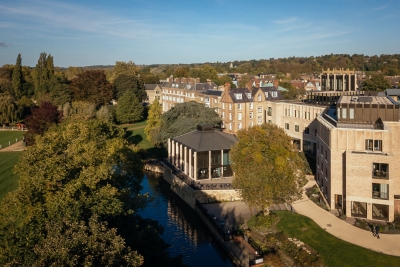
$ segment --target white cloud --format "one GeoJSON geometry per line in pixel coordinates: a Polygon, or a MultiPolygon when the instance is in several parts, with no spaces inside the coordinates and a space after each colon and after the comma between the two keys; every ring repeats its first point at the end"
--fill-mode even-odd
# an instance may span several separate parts
{"type": "Polygon", "coordinates": [[[294,22],[298,22],[299,21],[297,17],[291,17],[289,18],[288,18],[280,20],[273,20],[273,23],[278,24],[285,24],[294,22]]]}

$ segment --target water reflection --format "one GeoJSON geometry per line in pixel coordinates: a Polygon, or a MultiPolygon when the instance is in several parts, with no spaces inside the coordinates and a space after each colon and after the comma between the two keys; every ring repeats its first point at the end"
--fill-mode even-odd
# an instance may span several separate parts
{"type": "Polygon", "coordinates": [[[173,257],[181,253],[185,263],[191,266],[205,266],[209,267],[216,266],[234,266],[226,256],[221,248],[208,231],[193,210],[170,190],[169,184],[164,181],[162,177],[147,173],[143,180],[142,184],[143,188],[142,193],[148,192],[154,199],[141,214],[143,217],[155,219],[164,227],[164,233],[161,237],[172,246],[168,249],[173,257]]]}

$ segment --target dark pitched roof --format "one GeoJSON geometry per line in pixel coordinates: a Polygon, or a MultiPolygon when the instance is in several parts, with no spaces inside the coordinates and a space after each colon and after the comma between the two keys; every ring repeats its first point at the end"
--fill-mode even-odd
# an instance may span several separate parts
{"type": "Polygon", "coordinates": [[[145,90],[154,90],[158,85],[159,84],[145,84],[145,90]]]}
{"type": "Polygon", "coordinates": [[[206,91],[202,91],[201,94],[207,95],[220,96],[222,95],[223,91],[215,90],[204,90],[206,91]]]}
{"type": "Polygon", "coordinates": [[[193,84],[189,83],[167,83],[163,84],[164,89],[165,88],[170,88],[174,89],[175,88],[180,89],[193,90],[200,91],[212,89],[219,87],[214,83],[211,83],[211,85],[207,83],[197,83],[193,84]]]}
{"type": "MultiPolygon", "coordinates": [[[[229,94],[234,104],[235,103],[242,103],[253,102],[253,98],[252,97],[253,95],[249,98],[247,94],[250,93],[251,95],[251,92],[246,88],[231,88],[229,92],[229,94]],[[239,99],[238,97],[239,95],[239,99]]],[[[253,89],[254,92],[257,89],[253,89]]]]}
{"type": "Polygon", "coordinates": [[[282,99],[284,99],[281,92],[274,87],[273,86],[271,87],[260,87],[261,91],[263,91],[268,101],[284,100],[282,99]],[[274,98],[272,94],[272,93],[274,92],[276,96],[274,98]],[[268,95],[265,94],[267,91],[268,93],[268,95]]]}
{"type": "Polygon", "coordinates": [[[172,139],[184,145],[193,149],[198,152],[203,151],[208,151],[223,150],[230,149],[232,145],[238,141],[234,135],[229,134],[219,131],[213,130],[215,131],[199,131],[197,130],[174,138],[172,139]]]}

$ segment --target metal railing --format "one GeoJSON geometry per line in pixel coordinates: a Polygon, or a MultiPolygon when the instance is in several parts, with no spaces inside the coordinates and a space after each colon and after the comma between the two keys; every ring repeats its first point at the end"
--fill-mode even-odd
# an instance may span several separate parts
{"type": "Polygon", "coordinates": [[[176,168],[176,167],[166,160],[162,158],[162,163],[171,169],[172,173],[178,178],[184,182],[192,188],[192,189],[197,190],[233,190],[234,188],[231,183],[203,183],[196,181],[193,180],[181,171],[176,168]]]}

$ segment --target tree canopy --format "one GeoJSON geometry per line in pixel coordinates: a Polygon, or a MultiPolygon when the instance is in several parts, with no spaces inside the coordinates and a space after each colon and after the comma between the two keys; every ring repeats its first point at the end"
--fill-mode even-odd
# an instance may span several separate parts
{"type": "Polygon", "coordinates": [[[231,149],[230,154],[234,176],[233,183],[234,187],[241,190],[241,195],[244,201],[252,208],[261,208],[262,211],[268,211],[270,205],[274,203],[290,203],[301,196],[301,190],[299,186],[298,181],[304,177],[304,162],[293,144],[291,139],[284,131],[284,130],[273,124],[263,124],[265,125],[251,127],[247,130],[240,130],[237,134],[238,141],[231,149]]]}
{"type": "Polygon", "coordinates": [[[73,79],[71,83],[71,90],[73,94],[73,101],[87,101],[93,103],[97,106],[99,106],[102,104],[107,104],[113,99],[114,95],[114,89],[113,85],[108,82],[105,75],[104,71],[98,70],[87,70],[82,73],[76,75],[76,78],[73,79]]]}
{"type": "Polygon", "coordinates": [[[114,84],[116,91],[116,97],[119,99],[125,92],[130,91],[134,93],[139,100],[139,101],[143,101],[146,100],[147,96],[145,89],[144,83],[135,75],[121,74],[114,80],[114,84]]]}
{"type": "Polygon", "coordinates": [[[141,218],[137,212],[147,204],[149,197],[140,194],[142,176],[142,163],[140,158],[123,138],[124,130],[112,124],[90,119],[67,121],[52,127],[42,136],[38,136],[35,145],[27,149],[21,157],[15,169],[20,176],[18,189],[8,194],[2,201],[0,207],[0,265],[21,266],[140,266],[180,266],[179,261],[171,260],[166,250],[167,246],[160,237],[163,230],[155,221],[141,218]]]}
{"type": "Polygon", "coordinates": [[[151,139],[154,143],[165,144],[169,137],[170,138],[181,135],[189,132],[195,130],[198,124],[212,124],[216,127],[220,127],[221,119],[214,109],[209,108],[204,106],[204,104],[199,103],[192,101],[191,102],[181,103],[177,104],[168,111],[161,115],[161,122],[155,126],[151,131],[149,128],[151,135],[151,139]]]}
{"type": "Polygon", "coordinates": [[[154,135],[154,133],[152,133],[153,130],[158,128],[158,127],[161,122],[162,107],[159,102],[157,98],[156,98],[152,104],[150,106],[148,113],[147,124],[144,130],[148,140],[152,142],[152,138],[154,135]]]}
{"type": "Polygon", "coordinates": [[[138,99],[136,95],[132,91],[128,90],[118,99],[118,103],[116,109],[116,119],[121,123],[132,123],[138,121],[140,121],[143,117],[143,113],[144,109],[142,104],[138,99]]]}
{"type": "Polygon", "coordinates": [[[383,74],[377,73],[373,75],[372,74],[371,78],[367,80],[362,83],[362,90],[367,91],[384,91],[389,88],[391,88],[390,82],[386,79],[385,78],[383,74]]]}

